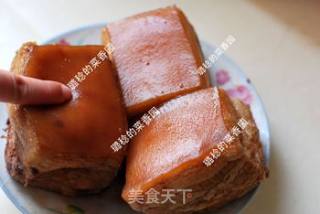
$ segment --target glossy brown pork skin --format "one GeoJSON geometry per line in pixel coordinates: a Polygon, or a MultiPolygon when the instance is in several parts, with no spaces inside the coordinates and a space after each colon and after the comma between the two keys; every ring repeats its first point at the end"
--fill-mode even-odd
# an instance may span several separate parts
{"type": "MultiPolygon", "coordinates": [[[[97,169],[102,170],[111,166],[114,170],[112,177],[123,160],[125,148],[116,153],[109,147],[127,128],[127,120],[117,77],[108,59],[106,59],[86,77],[72,93],[74,98],[69,102],[62,105],[33,107],[31,106],[9,105],[10,123],[19,142],[17,146],[18,155],[25,169],[26,182],[34,176],[29,168],[36,169],[40,173],[69,168],[75,169],[80,168],[97,169]]],[[[89,63],[92,58],[97,56],[98,52],[103,50],[104,46],[68,46],[54,45],[38,46],[32,43],[27,43],[19,51],[12,65],[12,72],[40,79],[57,81],[66,84],[89,63]]]]}
{"type": "Polygon", "coordinates": [[[202,54],[197,37],[192,27],[181,10],[176,7],[169,7],[139,14],[110,24],[109,23],[103,34],[103,42],[106,44],[111,43],[115,49],[111,55],[115,66],[119,74],[121,86],[123,91],[125,103],[130,116],[136,115],[179,95],[181,95],[210,86],[209,85],[207,74],[201,75],[197,74],[197,69],[203,62],[202,54]]]}
{"type": "MultiPolygon", "coordinates": [[[[236,114],[227,94],[221,90],[208,88],[170,101],[160,108],[161,113],[158,119],[157,119],[148,126],[135,138],[130,147],[127,161],[126,184],[123,193],[123,198],[128,199],[128,191],[135,189],[144,191],[163,182],[165,182],[176,175],[193,166],[204,166],[202,162],[209,153],[224,137],[236,123],[236,114]]],[[[235,155],[239,154],[241,149],[236,142],[229,147],[226,157],[221,156],[221,159],[230,158],[235,155]]]]}
{"type": "MultiPolygon", "coordinates": [[[[221,89],[209,88],[176,98],[166,103],[159,109],[161,113],[159,117],[152,121],[150,125],[143,129],[130,145],[129,154],[127,159],[126,182],[122,196],[134,210],[149,214],[155,214],[166,213],[170,214],[185,213],[196,213],[207,208],[216,209],[235,199],[241,197],[259,184],[267,175],[268,171],[264,165],[263,160],[262,146],[259,139],[259,132],[256,126],[249,107],[238,100],[230,100],[227,94],[221,89]],[[148,202],[154,192],[163,193],[163,190],[174,190],[173,203],[167,201],[163,203],[148,202]],[[248,123],[247,127],[229,143],[221,144],[227,135],[232,133],[240,118],[245,119],[248,123]],[[214,150],[220,153],[211,165],[207,167],[203,161],[214,150]],[[189,190],[191,195],[184,199],[181,190],[189,190]],[[139,194],[139,201],[134,199],[134,194],[139,194]]],[[[158,195],[157,199],[162,202],[163,196],[158,195]]]]}

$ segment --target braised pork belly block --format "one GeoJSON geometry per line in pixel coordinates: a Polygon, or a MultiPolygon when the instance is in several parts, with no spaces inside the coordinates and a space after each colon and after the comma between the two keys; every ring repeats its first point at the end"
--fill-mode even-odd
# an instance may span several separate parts
{"type": "Polygon", "coordinates": [[[176,7],[169,7],[139,14],[107,25],[103,32],[102,36],[104,44],[113,44],[114,50],[111,55],[111,59],[119,75],[121,85],[127,110],[130,116],[137,115],[174,97],[195,91],[209,86],[208,78],[207,74],[201,75],[197,74],[197,69],[203,62],[202,54],[197,37],[192,27],[181,10],[176,7]]]}
{"type": "Polygon", "coordinates": [[[262,146],[259,140],[259,133],[248,106],[237,100],[231,101],[225,91],[215,88],[208,88],[171,100],[158,109],[162,113],[148,126],[143,129],[131,144],[127,160],[126,183],[121,196],[128,202],[133,209],[145,213],[186,213],[200,211],[206,208],[218,208],[230,201],[240,197],[258,185],[266,176],[266,169],[263,162],[262,146]],[[171,200],[167,199],[169,193],[171,200]]]}
{"type": "MultiPolygon", "coordinates": [[[[62,105],[33,107],[31,106],[9,105],[9,118],[10,122],[8,142],[6,150],[6,160],[8,170],[12,177],[26,185],[35,186],[69,195],[97,192],[106,187],[115,176],[124,156],[125,148],[115,153],[109,146],[127,129],[126,111],[123,103],[118,79],[116,74],[112,68],[109,60],[105,59],[89,73],[81,75],[81,83],[72,91],[73,97],[71,101],[62,105]]],[[[104,50],[104,46],[68,46],[54,45],[38,46],[32,43],[26,43],[18,52],[12,64],[12,72],[40,79],[57,81],[66,84],[74,78],[80,78],[79,74],[100,51],[104,50]]]]}

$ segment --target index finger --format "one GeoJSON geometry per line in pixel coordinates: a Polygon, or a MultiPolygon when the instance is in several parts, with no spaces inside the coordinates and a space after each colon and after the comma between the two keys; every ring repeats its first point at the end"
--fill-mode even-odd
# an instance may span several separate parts
{"type": "Polygon", "coordinates": [[[61,83],[45,80],[40,80],[36,79],[13,74],[8,72],[0,71],[0,101],[12,103],[17,104],[27,105],[50,104],[59,104],[71,99],[71,92],[69,88],[61,83]]]}

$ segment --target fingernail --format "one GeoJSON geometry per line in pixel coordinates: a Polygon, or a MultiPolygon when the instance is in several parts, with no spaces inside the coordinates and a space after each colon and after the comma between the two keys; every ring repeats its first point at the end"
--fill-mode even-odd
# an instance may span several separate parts
{"type": "Polygon", "coordinates": [[[65,99],[67,100],[71,99],[72,95],[70,88],[64,85],[62,87],[62,92],[65,99]]]}

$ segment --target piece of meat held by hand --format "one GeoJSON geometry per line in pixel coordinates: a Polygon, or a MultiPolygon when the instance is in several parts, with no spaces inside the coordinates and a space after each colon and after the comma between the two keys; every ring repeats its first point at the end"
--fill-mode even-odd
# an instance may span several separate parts
{"type": "Polygon", "coordinates": [[[104,44],[113,44],[114,50],[111,55],[111,59],[119,75],[121,85],[127,110],[129,116],[134,116],[162,103],[177,96],[189,93],[204,88],[209,87],[209,83],[207,73],[201,75],[196,71],[203,64],[203,59],[197,36],[193,28],[181,10],[176,7],[169,7],[143,13],[115,22],[108,24],[104,30],[102,36],[104,44]]]}
{"type": "Polygon", "coordinates": [[[73,195],[97,192],[108,186],[116,174],[124,157],[126,149],[124,148],[117,152],[113,151],[110,146],[127,128],[126,114],[116,73],[112,68],[109,59],[105,60],[91,70],[84,71],[84,67],[88,68],[89,63],[105,47],[101,46],[71,46],[51,45],[39,46],[33,43],[26,43],[18,52],[12,64],[12,72],[30,77],[46,80],[53,80],[66,84],[73,79],[79,83],[72,91],[73,96],[72,100],[62,105],[40,106],[9,105],[9,118],[10,122],[9,135],[6,151],[6,157],[7,167],[11,176],[25,185],[35,186],[69,195],[73,195]]]}
{"type": "Polygon", "coordinates": [[[231,101],[225,91],[215,88],[204,89],[172,100],[159,107],[160,115],[151,124],[143,129],[131,144],[127,161],[126,178],[126,183],[121,196],[127,201],[132,208],[143,213],[191,213],[201,211],[207,208],[218,208],[235,199],[239,198],[259,184],[266,176],[267,171],[263,162],[262,148],[259,138],[259,133],[252,116],[249,107],[239,101],[231,101]],[[172,200],[165,199],[169,196],[172,200]]]}

